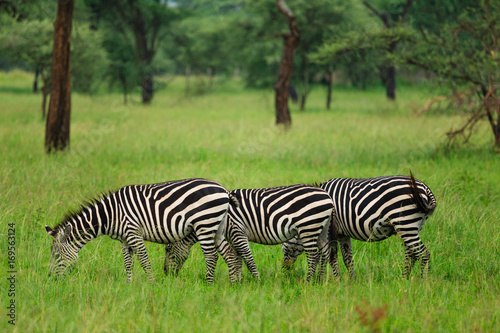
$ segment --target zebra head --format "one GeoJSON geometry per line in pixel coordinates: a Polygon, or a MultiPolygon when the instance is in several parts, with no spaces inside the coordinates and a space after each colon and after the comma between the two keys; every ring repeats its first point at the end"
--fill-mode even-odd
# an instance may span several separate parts
{"type": "Polygon", "coordinates": [[[62,276],[70,266],[71,268],[78,258],[78,249],[69,241],[69,237],[72,231],[72,227],[69,223],[65,228],[57,228],[53,229],[46,225],[46,230],[49,235],[53,237],[53,241],[51,251],[51,258],[50,263],[49,276],[53,274],[57,276],[62,276]]]}
{"type": "Polygon", "coordinates": [[[298,257],[304,250],[304,248],[301,241],[296,237],[295,237],[282,244],[282,250],[284,255],[283,264],[283,268],[286,269],[290,269],[291,267],[298,257]]]}

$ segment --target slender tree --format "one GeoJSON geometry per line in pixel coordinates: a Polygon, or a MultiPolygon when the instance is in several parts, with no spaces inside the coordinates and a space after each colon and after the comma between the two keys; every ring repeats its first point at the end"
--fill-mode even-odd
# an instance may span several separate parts
{"type": "MultiPolygon", "coordinates": [[[[380,12],[367,1],[363,1],[363,4],[375,15],[382,21],[386,29],[391,29],[397,24],[403,24],[414,0],[407,0],[400,11],[385,12],[387,11],[380,12]]],[[[382,82],[386,88],[386,94],[387,98],[392,100],[396,99],[396,69],[393,63],[388,63],[381,71],[382,82]]],[[[392,40],[387,46],[387,51],[390,55],[395,52],[398,42],[397,40],[392,40]]]]}
{"type": "Polygon", "coordinates": [[[73,10],[74,8],[74,0],[67,0],[63,1],[59,1],[54,29],[53,53],[52,57],[51,94],[46,126],[45,147],[46,152],[50,153],[63,150],[69,147],[70,139],[70,121],[71,99],[70,60],[70,50],[73,10]]]}
{"type": "Polygon", "coordinates": [[[283,124],[287,128],[291,126],[291,119],[288,104],[289,86],[293,68],[293,60],[295,51],[299,45],[300,37],[300,33],[296,23],[296,19],[293,13],[284,0],[276,0],[277,6],[280,12],[286,17],[288,25],[288,32],[283,34],[282,35],[284,41],[283,46],[283,51],[279,71],[278,79],[275,85],[275,100],[276,122],[277,125],[283,124]]]}
{"type": "MultiPolygon", "coordinates": [[[[122,38],[121,44],[126,43],[135,47],[135,57],[137,74],[142,88],[142,103],[149,104],[152,100],[154,94],[153,67],[153,61],[161,44],[167,35],[167,28],[177,17],[177,11],[173,8],[169,6],[168,1],[132,0],[123,1],[119,0],[87,0],[88,5],[93,13],[96,21],[100,22],[102,28],[109,29],[116,33],[116,38],[122,38]]],[[[100,29],[99,24],[95,23],[94,29],[100,29]]],[[[127,62],[129,59],[122,59],[127,62]]]]}

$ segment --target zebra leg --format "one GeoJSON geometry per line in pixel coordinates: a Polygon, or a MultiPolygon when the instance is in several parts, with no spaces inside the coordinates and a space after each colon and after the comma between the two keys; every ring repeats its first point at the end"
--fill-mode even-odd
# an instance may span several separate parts
{"type": "Polygon", "coordinates": [[[420,259],[421,271],[421,277],[424,278],[428,277],[430,265],[430,252],[422,243],[422,246],[424,249],[420,259]]]}
{"type": "Polygon", "coordinates": [[[153,281],[154,283],[154,278],[151,267],[151,263],[149,259],[143,239],[137,236],[136,238],[131,241],[127,241],[130,245],[132,247],[133,251],[137,256],[139,260],[141,266],[152,283],[153,281]]]}
{"type": "Polygon", "coordinates": [[[412,269],[416,261],[419,260],[421,261],[421,275],[424,276],[428,273],[428,269],[430,260],[430,253],[421,240],[418,235],[401,235],[403,240],[405,248],[405,270],[402,277],[409,279],[412,269]]]}
{"type": "Polygon", "coordinates": [[[307,259],[308,266],[307,281],[309,283],[314,276],[317,264],[320,259],[320,255],[321,255],[318,251],[318,249],[313,247],[314,248],[306,248],[305,251],[307,259]]]}
{"type": "Polygon", "coordinates": [[[173,243],[169,243],[165,245],[165,254],[164,271],[165,275],[172,274],[175,276],[178,274],[184,263],[188,259],[190,252],[191,247],[198,241],[193,232],[187,236],[179,241],[173,243]]]}
{"type": "Polygon", "coordinates": [[[338,257],[338,241],[335,239],[330,241],[330,254],[329,259],[330,265],[332,268],[334,276],[340,281],[341,279],[339,272],[338,257]]]}
{"type": "MultiPolygon", "coordinates": [[[[230,282],[234,283],[238,281],[238,268],[237,266],[238,256],[236,252],[233,247],[229,244],[225,238],[221,238],[216,245],[217,245],[217,250],[221,255],[228,266],[230,282]]],[[[240,272],[241,270],[241,259],[240,261],[240,272]]]]}
{"type": "Polygon", "coordinates": [[[164,273],[165,275],[169,275],[171,274],[176,275],[176,264],[175,249],[176,243],[167,243],[165,246],[165,252],[164,269],[164,273]]]}
{"type": "Polygon", "coordinates": [[[215,248],[215,244],[210,245],[206,243],[202,244],[200,240],[200,242],[201,248],[205,258],[207,268],[206,277],[205,279],[207,283],[211,283],[213,282],[215,270],[218,258],[218,256],[217,252],[215,248]]]}
{"type": "Polygon", "coordinates": [[[234,248],[230,245],[225,236],[230,233],[227,231],[232,227],[229,223],[226,214],[220,224],[215,237],[215,242],[217,250],[221,255],[228,266],[230,282],[234,283],[240,280],[241,270],[241,258],[239,265],[239,275],[238,272],[238,256],[234,248]]]}
{"type": "Polygon", "coordinates": [[[257,270],[256,265],[253,258],[247,237],[242,234],[238,233],[235,238],[232,244],[236,252],[239,257],[243,258],[245,264],[251,273],[253,277],[259,279],[259,274],[257,270]]]}
{"type": "Polygon", "coordinates": [[[326,265],[327,261],[329,261],[330,251],[329,245],[328,234],[329,227],[328,225],[324,227],[324,228],[318,239],[318,250],[320,254],[319,280],[322,280],[324,278],[326,265]]]}
{"type": "Polygon", "coordinates": [[[235,274],[237,281],[241,281],[243,277],[242,274],[243,258],[240,256],[238,254],[234,248],[234,247],[231,246],[231,248],[232,256],[234,257],[235,273],[235,274]]]}
{"type": "Polygon", "coordinates": [[[339,241],[340,247],[343,259],[343,261],[346,267],[347,268],[351,279],[355,279],[355,274],[353,264],[352,246],[351,239],[350,237],[340,238],[339,241]]]}
{"type": "Polygon", "coordinates": [[[302,243],[299,238],[296,236],[286,242],[282,243],[282,248],[284,259],[283,257],[283,261],[282,270],[291,270],[299,255],[303,253],[304,249],[302,243]]]}
{"type": "Polygon", "coordinates": [[[133,261],[133,251],[131,247],[126,243],[122,241],[122,251],[124,259],[124,263],[126,271],[127,277],[127,282],[130,283],[132,278],[133,266],[134,262],[133,261]]]}
{"type": "Polygon", "coordinates": [[[416,261],[411,249],[405,244],[405,270],[403,273],[403,278],[405,278],[409,279],[410,274],[415,262],[416,261]]]}

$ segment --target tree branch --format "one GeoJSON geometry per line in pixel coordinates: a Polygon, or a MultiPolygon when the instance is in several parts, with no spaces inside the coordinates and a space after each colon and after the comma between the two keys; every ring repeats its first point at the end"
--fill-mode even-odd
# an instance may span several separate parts
{"type": "Polygon", "coordinates": [[[407,0],[403,9],[403,10],[400,15],[401,17],[401,23],[404,23],[407,15],[411,7],[414,0],[407,0]]]}
{"type": "Polygon", "coordinates": [[[276,0],[277,6],[280,12],[284,14],[288,19],[294,19],[295,17],[293,13],[284,0],[276,0]]]}
{"type": "Polygon", "coordinates": [[[385,13],[381,13],[376,9],[369,3],[367,1],[363,1],[363,3],[368,9],[372,11],[372,13],[379,17],[383,22],[385,27],[388,28],[390,28],[390,24],[388,14],[384,12],[385,13]]]}
{"type": "MultiPolygon", "coordinates": [[[[296,18],[293,13],[284,0],[276,0],[276,3],[279,10],[287,19],[287,21],[289,29],[289,35],[293,36],[294,37],[299,38],[300,34],[296,23],[296,18]]],[[[288,38],[289,36],[284,34],[284,38],[288,38]]]]}

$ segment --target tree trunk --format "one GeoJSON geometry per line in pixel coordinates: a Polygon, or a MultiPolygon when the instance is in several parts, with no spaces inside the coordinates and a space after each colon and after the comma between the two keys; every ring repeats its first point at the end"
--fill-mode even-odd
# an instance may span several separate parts
{"type": "MultiPolygon", "coordinates": [[[[414,0],[406,0],[400,12],[392,11],[392,13],[384,12],[380,12],[375,8],[367,1],[361,1],[371,12],[379,17],[382,21],[386,29],[392,29],[394,21],[391,21],[391,15],[393,18],[395,14],[397,18],[396,21],[400,24],[404,23],[414,0]]],[[[394,101],[396,97],[396,81],[395,77],[396,73],[395,67],[391,64],[386,69],[385,73],[383,73],[384,86],[386,87],[386,97],[394,101]]],[[[390,44],[388,51],[391,55],[395,52],[398,41],[395,41],[390,44]]]]}
{"type": "Polygon", "coordinates": [[[279,71],[278,79],[275,85],[275,101],[276,123],[278,125],[283,125],[288,129],[291,125],[291,119],[288,104],[289,85],[293,67],[293,59],[295,51],[298,46],[300,36],[298,28],[296,24],[296,19],[284,0],[277,0],[276,2],[279,10],[286,16],[289,28],[289,32],[283,35],[284,40],[283,49],[279,71]]]}
{"type": "Polygon", "coordinates": [[[42,87],[42,119],[43,121],[46,117],[46,108],[47,98],[49,94],[49,81],[46,77],[45,79],[42,75],[43,86],[42,87]]]}
{"type": "Polygon", "coordinates": [[[209,79],[208,88],[209,89],[211,90],[213,86],[214,71],[213,67],[208,67],[207,71],[208,81],[209,79]]]}
{"type": "Polygon", "coordinates": [[[388,99],[395,100],[396,98],[396,72],[395,67],[391,65],[387,67],[386,72],[385,82],[386,86],[386,95],[388,99]]]}
{"type": "Polygon", "coordinates": [[[66,1],[59,1],[56,20],[54,26],[54,38],[52,60],[52,68],[50,98],[46,127],[45,144],[45,149],[47,153],[57,151],[61,151],[69,147],[70,139],[70,121],[71,99],[70,62],[70,49],[73,9],[74,7],[74,0],[68,0],[66,1]]]}
{"type": "Polygon", "coordinates": [[[307,97],[306,93],[305,92],[301,95],[300,110],[302,112],[304,111],[307,97]]]}
{"type": "Polygon", "coordinates": [[[191,67],[188,65],[186,68],[185,77],[186,81],[185,88],[185,95],[188,95],[190,90],[190,83],[191,71],[191,67]]]}
{"type": "Polygon", "coordinates": [[[327,86],[327,97],[326,106],[327,110],[330,110],[331,106],[332,87],[332,74],[331,70],[328,70],[326,74],[327,76],[326,80],[327,86]]]}
{"type": "Polygon", "coordinates": [[[137,53],[138,58],[141,64],[142,84],[142,100],[143,104],[149,104],[153,97],[153,78],[150,66],[155,53],[148,43],[145,24],[142,12],[140,8],[136,7],[133,12],[132,23],[137,53]]]}
{"type": "Polygon", "coordinates": [[[307,63],[307,57],[305,53],[301,51],[301,61],[302,81],[303,89],[301,97],[300,110],[302,113],[305,109],[305,107],[307,96],[309,92],[309,75],[307,63]]]}
{"type": "Polygon", "coordinates": [[[497,121],[496,130],[495,134],[494,132],[495,138],[495,146],[498,148],[500,148],[500,117],[497,121]]]}
{"type": "Polygon", "coordinates": [[[153,97],[153,78],[151,74],[147,73],[145,73],[143,77],[142,88],[142,100],[143,104],[149,104],[151,101],[153,97]]]}
{"type": "Polygon", "coordinates": [[[33,85],[33,93],[37,93],[38,91],[38,80],[39,72],[38,67],[37,69],[36,67],[35,74],[33,85]]]}

